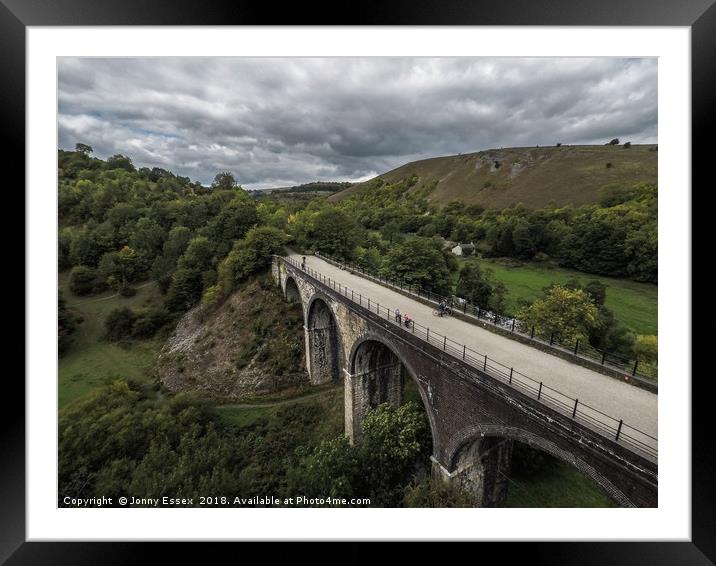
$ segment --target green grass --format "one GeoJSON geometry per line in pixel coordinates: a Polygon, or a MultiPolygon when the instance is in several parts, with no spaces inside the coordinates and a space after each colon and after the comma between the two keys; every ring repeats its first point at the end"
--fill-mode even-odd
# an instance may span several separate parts
{"type": "Polygon", "coordinates": [[[532,476],[524,477],[516,476],[512,477],[508,489],[506,508],[545,508],[549,507],[576,508],[599,508],[616,506],[594,483],[569,464],[561,462],[557,462],[532,476]]]}
{"type": "Polygon", "coordinates": [[[285,394],[269,395],[263,396],[250,403],[220,405],[216,407],[216,413],[220,420],[226,424],[241,428],[251,425],[261,419],[271,420],[276,417],[277,412],[286,405],[299,403],[307,406],[314,405],[318,406],[323,416],[318,427],[312,432],[316,439],[328,439],[342,434],[344,430],[344,392],[342,384],[325,387],[306,389],[293,398],[286,398],[285,394]]]}
{"type": "Polygon", "coordinates": [[[59,275],[59,287],[65,297],[68,308],[83,319],[72,336],[73,341],[67,353],[59,359],[58,370],[58,405],[61,409],[113,379],[121,378],[148,383],[152,381],[152,369],[154,361],[162,343],[160,339],[155,339],[133,342],[123,346],[101,340],[104,330],[104,321],[108,313],[115,308],[122,306],[138,309],[150,306],[155,306],[161,303],[160,293],[155,283],[139,284],[136,296],[125,298],[111,292],[85,297],[77,297],[71,294],[67,287],[69,273],[65,272],[59,275]]]}
{"type": "MultiPolygon", "coordinates": [[[[508,290],[507,299],[508,310],[513,313],[517,310],[520,300],[531,302],[541,297],[543,293],[542,289],[552,283],[563,283],[572,278],[577,278],[584,282],[595,279],[607,284],[606,305],[625,326],[637,334],[658,334],[658,287],[652,284],[635,282],[629,280],[597,276],[573,270],[533,263],[527,263],[518,267],[510,267],[481,258],[468,258],[460,261],[477,262],[492,269],[496,278],[504,284],[508,290]]],[[[457,273],[453,275],[457,281],[457,273]]]]}

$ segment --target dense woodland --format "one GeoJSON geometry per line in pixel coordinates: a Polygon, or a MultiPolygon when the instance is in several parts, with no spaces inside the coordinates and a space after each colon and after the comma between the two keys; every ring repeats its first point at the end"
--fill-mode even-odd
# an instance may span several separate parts
{"type": "MultiPolygon", "coordinates": [[[[504,312],[507,289],[485,268],[460,262],[445,248],[445,241],[474,242],[480,255],[552,262],[590,274],[624,277],[652,283],[657,282],[657,187],[646,184],[606,187],[598,204],[530,210],[518,205],[500,211],[453,203],[438,209],[429,202],[431,185],[420,185],[415,176],[390,185],[378,179],[370,189],[334,204],[319,196],[282,198],[281,193],[255,198],[241,188],[230,172],[218,172],[210,188],[160,168],[136,168],[128,156],[116,155],[104,160],[92,157],[92,147],[79,143],[74,151],[59,151],[59,215],[58,270],[69,273],[69,290],[76,298],[109,291],[131,297],[140,281],[156,281],[162,294],[161,305],[141,309],[119,308],[107,315],[106,341],[145,340],[172,327],[183,313],[199,304],[211,310],[252,277],[266,270],[272,256],[289,246],[305,253],[319,251],[443,294],[457,294],[482,307],[504,312]]],[[[366,447],[353,449],[339,435],[332,440],[291,441],[286,432],[307,437],[316,415],[286,408],[277,422],[264,422],[239,431],[219,423],[201,398],[182,394],[162,403],[153,391],[120,379],[60,414],[60,492],[74,496],[106,495],[135,492],[198,494],[226,490],[246,494],[306,492],[347,496],[370,494],[376,505],[471,504],[466,495],[415,478],[415,470],[426,465],[430,439],[424,415],[414,405],[382,409],[366,420],[366,447]]],[[[544,288],[543,298],[520,307],[519,317],[565,336],[583,338],[595,347],[656,361],[656,338],[629,333],[604,304],[608,288],[586,278],[544,288]]],[[[62,295],[59,299],[59,355],[71,349],[78,322],[62,295]]]]}

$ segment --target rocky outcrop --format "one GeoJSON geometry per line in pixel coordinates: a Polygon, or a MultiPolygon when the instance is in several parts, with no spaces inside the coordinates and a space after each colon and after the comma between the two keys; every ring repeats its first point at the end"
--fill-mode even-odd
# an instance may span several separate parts
{"type": "Polygon", "coordinates": [[[157,369],[161,383],[171,391],[194,390],[204,391],[217,398],[235,400],[308,383],[305,362],[302,310],[300,306],[287,304],[282,296],[268,281],[265,276],[251,281],[210,313],[199,306],[184,315],[158,356],[157,369]]]}

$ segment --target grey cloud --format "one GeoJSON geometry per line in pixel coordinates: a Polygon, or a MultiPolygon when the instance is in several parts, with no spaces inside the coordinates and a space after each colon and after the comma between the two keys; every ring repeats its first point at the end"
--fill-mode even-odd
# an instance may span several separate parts
{"type": "Polygon", "coordinates": [[[517,145],[547,145],[555,143],[602,143],[614,137],[645,143],[657,142],[657,63],[655,59],[567,58],[150,58],[138,59],[62,58],[59,63],[59,145],[69,150],[77,141],[91,144],[100,158],[119,152],[130,156],[138,166],[160,166],[208,184],[218,170],[232,170],[245,187],[258,188],[320,180],[359,180],[415,159],[517,145]]]}

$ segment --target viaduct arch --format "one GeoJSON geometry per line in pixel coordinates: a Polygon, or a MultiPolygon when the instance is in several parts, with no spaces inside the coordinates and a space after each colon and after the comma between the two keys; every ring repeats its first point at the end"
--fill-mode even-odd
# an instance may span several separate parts
{"type": "Polygon", "coordinates": [[[658,479],[656,462],[586,427],[418,338],[409,331],[392,323],[366,306],[351,299],[345,288],[341,289],[277,255],[272,264],[273,276],[288,301],[300,300],[303,307],[307,366],[311,383],[318,384],[344,379],[345,435],[353,442],[360,442],[362,419],[368,409],[383,402],[400,403],[405,379],[414,379],[427,414],[433,439],[432,474],[473,491],[482,506],[499,506],[505,498],[513,443],[521,442],[571,464],[597,484],[618,504],[625,507],[656,507],[658,503],[658,479]]]}

